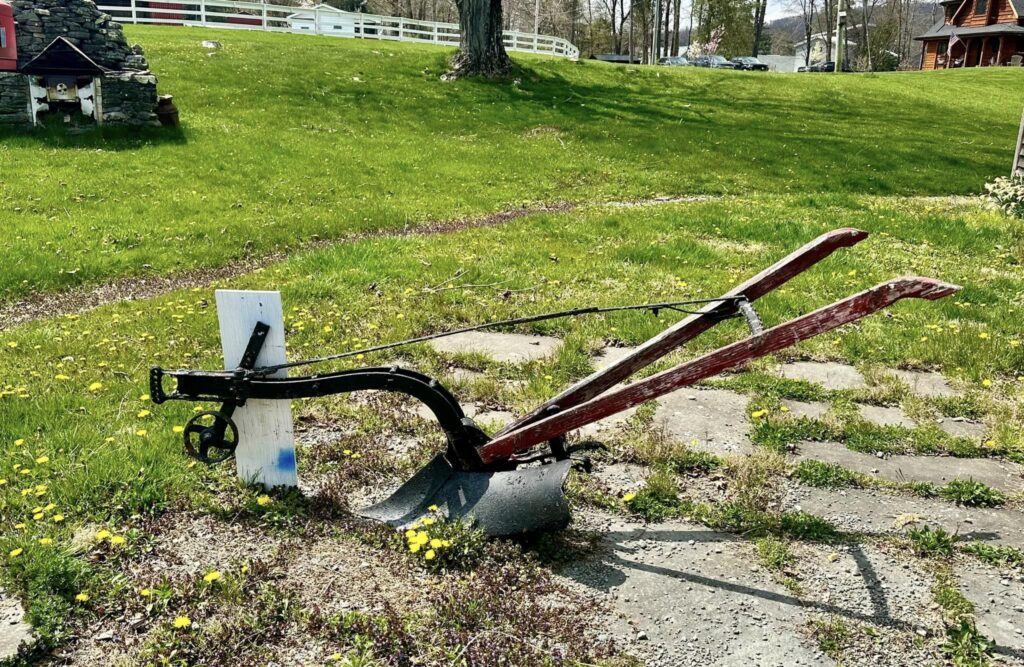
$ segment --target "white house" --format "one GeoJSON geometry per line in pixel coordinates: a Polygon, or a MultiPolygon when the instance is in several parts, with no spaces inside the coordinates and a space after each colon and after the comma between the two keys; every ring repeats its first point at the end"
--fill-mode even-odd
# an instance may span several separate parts
{"type": "Polygon", "coordinates": [[[312,7],[304,8],[286,17],[290,28],[293,32],[324,34],[348,37],[357,37],[357,31],[358,15],[349,12],[345,12],[329,5],[320,4],[312,7]]]}
{"type": "MultiPolygon", "coordinates": [[[[808,46],[807,40],[800,41],[795,46],[797,67],[807,64],[814,64],[826,60],[826,45],[829,40],[829,35],[824,32],[812,34],[810,41],[810,58],[807,60],[808,46]]],[[[858,44],[850,39],[850,35],[855,31],[856,26],[849,26],[846,41],[848,57],[851,62],[857,57],[858,44]]],[[[831,59],[835,59],[838,49],[838,37],[833,33],[831,37],[831,59]]]]}

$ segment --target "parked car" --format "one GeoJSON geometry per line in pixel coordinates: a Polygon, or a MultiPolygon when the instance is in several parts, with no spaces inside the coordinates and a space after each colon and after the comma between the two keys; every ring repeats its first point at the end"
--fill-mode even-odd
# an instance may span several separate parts
{"type": "MultiPolygon", "coordinates": [[[[799,67],[797,71],[800,72],[835,72],[835,61],[822,61],[806,67],[799,67]]],[[[844,67],[842,71],[845,72],[850,72],[849,67],[844,67]]]]}
{"type": "Polygon", "coordinates": [[[769,66],[759,60],[755,57],[735,57],[730,60],[734,65],[735,69],[751,71],[769,71],[769,66]]]}
{"type": "Polygon", "coordinates": [[[676,56],[674,57],[663,57],[658,60],[658,65],[671,66],[690,66],[691,64],[685,56],[676,56]]]}
{"type": "Polygon", "coordinates": [[[695,60],[693,64],[698,67],[716,68],[725,69],[734,69],[736,65],[719,55],[707,55],[703,56],[700,56],[695,60]]]}

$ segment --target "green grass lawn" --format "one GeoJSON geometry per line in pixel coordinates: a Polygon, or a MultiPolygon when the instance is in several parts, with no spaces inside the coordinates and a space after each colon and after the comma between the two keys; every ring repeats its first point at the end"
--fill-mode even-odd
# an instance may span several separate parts
{"type": "Polygon", "coordinates": [[[5,137],[0,143],[0,215],[10,232],[0,239],[0,254],[15,258],[0,276],[0,300],[128,276],[219,266],[320,238],[338,238],[361,230],[402,227],[427,221],[471,216],[538,202],[609,200],[692,193],[845,192],[887,194],[978,193],[986,180],[1006,172],[1024,94],[1024,73],[1008,69],[831,77],[609,66],[605,64],[522,57],[515,77],[505,82],[440,82],[448,52],[434,48],[304,36],[134,27],[127,34],[144,46],[163,92],[174,94],[185,124],[182,132],[64,138],[50,134],[5,137]],[[199,41],[217,39],[225,46],[211,56],[199,41]]]}
{"type": "MultiPolygon", "coordinates": [[[[975,206],[920,200],[817,195],[804,197],[776,196],[626,209],[594,208],[577,213],[536,215],[505,227],[423,238],[377,239],[312,252],[230,282],[232,288],[281,288],[288,316],[290,357],[294,358],[387,341],[467,323],[576,306],[717,295],[802,242],[836,226],[858,226],[874,233],[868,241],[834,256],[762,302],[760,308],[767,323],[777,322],[900,274],[929,274],[966,286],[958,296],[938,302],[910,302],[802,346],[798,354],[850,360],[861,367],[935,366],[959,381],[973,405],[1016,404],[1024,393],[1024,352],[1019,344],[1024,312],[1008,295],[1024,295],[1022,225],[975,206]],[[444,282],[462,268],[466,284],[500,284],[496,287],[428,293],[423,288],[444,282]],[[505,290],[526,290],[508,299],[505,290]]],[[[80,316],[45,319],[0,335],[0,440],[8,466],[0,490],[1,553],[24,549],[6,568],[8,586],[29,599],[31,618],[53,639],[83,607],[72,596],[87,589],[95,604],[118,606],[135,594],[132,581],[112,586],[117,562],[85,564],[67,552],[81,526],[140,526],[150,517],[212,503],[210,482],[230,480],[230,466],[211,471],[185,465],[178,434],[171,429],[189,417],[192,405],[172,404],[155,408],[144,399],[148,366],[217,368],[219,353],[212,289],[179,291],[141,303],[119,303],[80,316]],[[37,521],[34,510],[50,503],[56,506],[37,521]]],[[[521,412],[588,371],[587,353],[604,344],[638,344],[675,317],[628,313],[539,324],[527,330],[563,336],[568,343],[555,359],[520,369],[491,366],[491,375],[526,379],[522,391],[456,384],[460,398],[496,402],[521,412]]],[[[992,453],[1024,457],[1020,415],[1005,409],[993,434],[992,453]]],[[[787,387],[755,382],[741,387],[761,406],[787,393],[787,387]]],[[[422,368],[444,377],[447,364],[423,346],[405,351],[422,368]]],[[[743,333],[736,322],[697,340],[691,350],[707,350],[743,333]]],[[[309,401],[296,405],[299,416],[330,413],[331,401],[309,401]]],[[[381,423],[371,411],[360,416],[368,438],[381,423]]],[[[382,353],[358,363],[370,364],[395,358],[382,353]]],[[[300,471],[314,464],[300,451],[300,471]]],[[[145,530],[130,538],[144,544],[145,530]]]]}
{"type": "MultiPolygon", "coordinates": [[[[212,469],[188,463],[175,429],[192,415],[191,404],[150,405],[146,396],[148,367],[220,367],[213,287],[281,289],[287,314],[289,356],[293,359],[385,342],[472,323],[575,307],[716,296],[826,230],[852,225],[873,234],[758,303],[766,323],[777,323],[893,277],[914,273],[960,284],[963,291],[939,302],[907,302],[786,353],[855,363],[869,375],[881,368],[935,368],[955,381],[963,399],[917,406],[952,416],[986,416],[991,442],[983,445],[843,427],[828,435],[849,446],[1024,459],[1024,266],[1024,224],[961,197],[1006,171],[1024,94],[1022,73],[1008,69],[846,76],[774,75],[614,66],[521,57],[514,81],[441,83],[446,52],[424,47],[253,33],[131,28],[184,115],[181,135],[11,135],[0,138],[0,215],[5,223],[0,301],[123,277],[214,267],[323,239],[478,215],[523,205],[569,201],[586,204],[573,212],[534,214],[498,227],[402,238],[370,238],[307,251],[215,285],[99,307],[78,315],[53,315],[0,333],[0,582],[23,600],[45,647],[67,645],[101,619],[141,613],[151,660],[215,655],[212,620],[193,636],[211,644],[185,647],[171,626],[176,613],[213,618],[211,592],[169,574],[155,602],[138,601],[154,582],[139,575],[161,521],[199,515],[291,539],[355,538],[344,507],[348,491],[258,505],[257,491],[234,485],[231,464],[212,469]],[[591,203],[680,194],[717,194],[710,200],[636,207],[601,206],[591,203]],[[125,538],[124,550],[96,544],[95,532],[108,529],[125,538]],[[430,291],[455,275],[475,288],[430,291]],[[219,39],[225,48],[209,57],[199,41],[219,39]]],[[[461,399],[523,412],[590,371],[588,356],[601,346],[638,344],[679,317],[636,312],[547,322],[519,330],[561,336],[566,344],[555,358],[518,367],[464,357],[492,380],[452,381],[449,360],[420,345],[400,353],[451,384],[461,399]]],[[[395,427],[386,411],[331,399],[296,403],[297,417],[344,420],[346,444],[368,455],[345,461],[351,483],[407,472],[419,458],[395,461],[381,453],[378,433],[395,427]]],[[[809,398],[809,386],[772,379],[776,357],[721,382],[748,395],[752,408],[771,408],[782,398],[809,398]]],[[[216,616],[242,633],[270,624],[247,592],[230,588],[216,616]]],[[[674,360],[743,336],[741,323],[731,321],[702,336],[674,360]]],[[[776,448],[803,433],[787,432],[769,417],[753,429],[758,444],[776,448]]],[[[319,475],[334,463],[330,449],[300,448],[298,469],[319,475]]],[[[312,636],[317,610],[298,609],[285,617],[312,636]]],[[[891,388],[855,398],[892,403],[891,388]]],[[[849,408],[849,394],[810,395],[849,408]]],[[[266,659],[255,641],[239,664],[266,659]]],[[[357,363],[383,363],[396,357],[380,353],[357,363]]],[[[427,451],[439,438],[419,432],[427,451]]]]}

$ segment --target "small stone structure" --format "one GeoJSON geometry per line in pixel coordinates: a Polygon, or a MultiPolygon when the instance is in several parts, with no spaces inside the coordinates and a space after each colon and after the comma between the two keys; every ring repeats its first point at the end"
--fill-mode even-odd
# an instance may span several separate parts
{"type": "Polygon", "coordinates": [[[157,79],[150,71],[141,47],[128,45],[121,26],[100,10],[92,0],[12,0],[18,56],[16,72],[0,72],[0,127],[27,127],[50,123],[51,119],[75,124],[90,123],[125,126],[157,126],[157,79]],[[102,70],[99,74],[76,74],[37,76],[23,72],[38,57],[56,46],[58,38],[63,38],[102,70]],[[78,99],[80,92],[84,103],[78,99]]]}

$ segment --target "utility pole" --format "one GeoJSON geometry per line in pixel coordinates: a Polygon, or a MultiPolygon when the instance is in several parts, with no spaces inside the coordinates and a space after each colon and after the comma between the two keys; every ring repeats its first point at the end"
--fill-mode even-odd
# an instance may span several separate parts
{"type": "Polygon", "coordinates": [[[847,51],[847,0],[838,0],[837,5],[837,27],[836,31],[837,41],[837,51],[835,63],[835,73],[841,73],[845,68],[846,60],[848,56],[847,51]]]}

